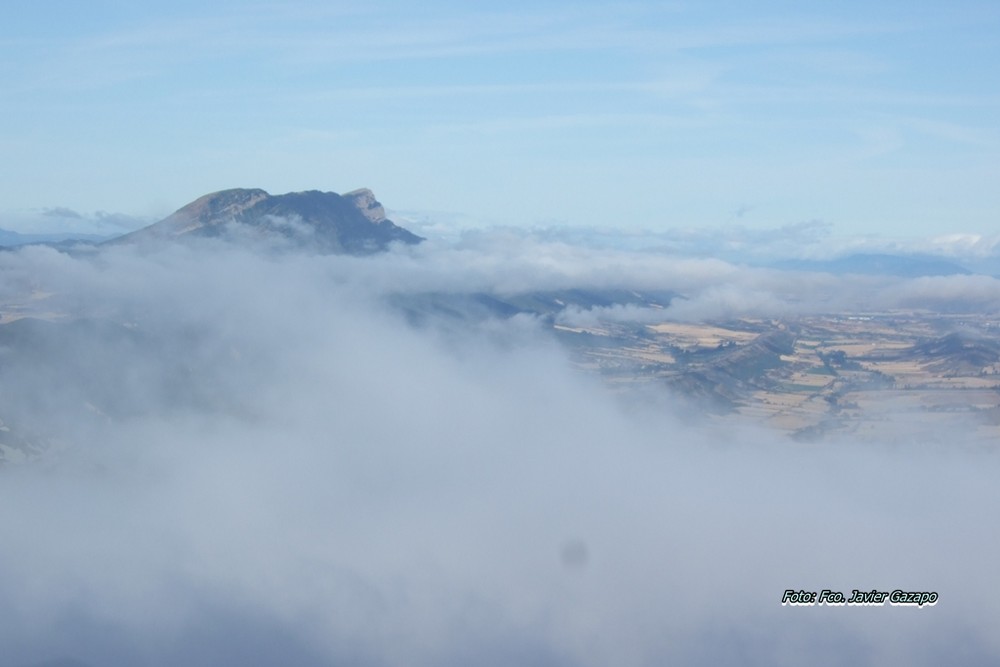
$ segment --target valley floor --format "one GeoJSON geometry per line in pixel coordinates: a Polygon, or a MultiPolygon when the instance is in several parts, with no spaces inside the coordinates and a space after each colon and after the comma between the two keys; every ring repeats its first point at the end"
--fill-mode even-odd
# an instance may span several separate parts
{"type": "Polygon", "coordinates": [[[740,320],[706,323],[666,323],[650,325],[607,323],[589,327],[556,327],[559,337],[573,348],[579,366],[601,372],[613,386],[626,390],[666,385],[678,393],[702,404],[718,419],[746,417],[808,441],[839,435],[904,442],[913,437],[947,440],[957,432],[976,440],[995,440],[1000,434],[1000,319],[976,314],[943,314],[915,311],[889,312],[809,316],[780,320],[740,320]]]}

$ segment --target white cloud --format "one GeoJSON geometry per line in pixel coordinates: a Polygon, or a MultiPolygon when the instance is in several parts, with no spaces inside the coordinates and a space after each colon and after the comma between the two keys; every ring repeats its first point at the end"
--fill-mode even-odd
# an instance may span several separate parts
{"type": "Polygon", "coordinates": [[[430,245],[369,258],[257,256],[229,248],[175,248],[142,256],[122,247],[80,260],[40,248],[0,254],[5,303],[29,283],[52,293],[51,303],[76,315],[95,313],[128,329],[77,327],[37,360],[3,359],[1,417],[13,427],[31,423],[68,448],[48,463],[0,469],[0,639],[8,665],[27,665],[66,657],[86,664],[499,665],[797,664],[819,658],[835,664],[939,664],[946,654],[985,664],[1000,656],[1000,605],[987,587],[998,539],[977,518],[998,501],[996,457],[963,448],[959,433],[947,449],[852,444],[802,447],[760,430],[683,425],[661,412],[623,411],[591,377],[577,374],[535,321],[521,319],[462,330],[412,329],[377,298],[389,291],[457,287],[508,290],[596,281],[677,285],[732,308],[734,289],[762,295],[756,307],[767,310],[841,283],[788,281],[788,274],[737,269],[720,262],[674,262],[659,257],[598,252],[513,238],[491,255],[486,244],[447,249],[430,245]],[[936,590],[942,599],[933,609],[791,608],[779,604],[784,588],[872,589],[936,590]],[[587,562],[569,568],[562,557],[567,544],[585,545],[587,562]],[[33,415],[32,401],[43,397],[56,410],[33,415]],[[102,416],[77,405],[98,395],[102,416]]]}

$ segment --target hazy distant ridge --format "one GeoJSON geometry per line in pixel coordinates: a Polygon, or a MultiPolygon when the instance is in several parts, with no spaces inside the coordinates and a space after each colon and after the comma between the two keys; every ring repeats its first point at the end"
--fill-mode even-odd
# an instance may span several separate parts
{"type": "Polygon", "coordinates": [[[85,234],[69,232],[39,233],[21,233],[5,229],[0,229],[0,247],[14,247],[33,244],[52,244],[56,245],[79,241],[95,243],[106,240],[108,236],[96,234],[85,234]]]}

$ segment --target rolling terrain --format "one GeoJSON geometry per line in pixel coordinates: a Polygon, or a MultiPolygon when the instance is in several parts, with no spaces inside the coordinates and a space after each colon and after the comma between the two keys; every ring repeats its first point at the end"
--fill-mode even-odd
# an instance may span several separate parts
{"type": "Polygon", "coordinates": [[[917,433],[923,438],[936,433],[946,440],[956,430],[986,441],[1000,434],[1000,319],[980,314],[944,314],[910,311],[857,314],[836,314],[769,320],[744,319],[709,323],[665,323],[637,326],[607,322],[593,327],[555,327],[561,339],[573,346],[578,365],[600,372],[612,385],[624,390],[664,386],[681,396],[699,400],[718,419],[747,417],[806,441],[848,434],[865,439],[903,441],[917,433]]]}

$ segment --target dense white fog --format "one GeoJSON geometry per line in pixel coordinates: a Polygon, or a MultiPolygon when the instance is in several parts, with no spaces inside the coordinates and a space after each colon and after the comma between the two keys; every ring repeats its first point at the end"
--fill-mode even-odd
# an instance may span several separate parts
{"type": "Polygon", "coordinates": [[[39,460],[0,466],[0,666],[193,665],[883,665],[996,664],[1000,659],[996,563],[1000,541],[990,522],[1000,504],[998,452],[964,446],[962,433],[949,434],[949,445],[798,444],[769,431],[678,420],[667,395],[643,405],[623,405],[592,376],[576,371],[541,322],[528,317],[413,327],[384,297],[426,291],[485,290],[500,293],[590,285],[675,290],[687,296],[660,315],[679,319],[947,303],[990,309],[1000,302],[1000,282],[984,276],[910,280],[783,273],[720,262],[498,237],[450,246],[427,244],[367,258],[258,254],[221,246],[176,247],[146,254],[119,247],[74,258],[43,247],[0,253],[0,304],[68,315],[53,333],[30,332],[32,355],[19,342],[0,345],[0,417],[10,432],[48,444],[39,460]],[[937,591],[934,607],[781,606],[784,590],[874,590],[937,591]]]}

